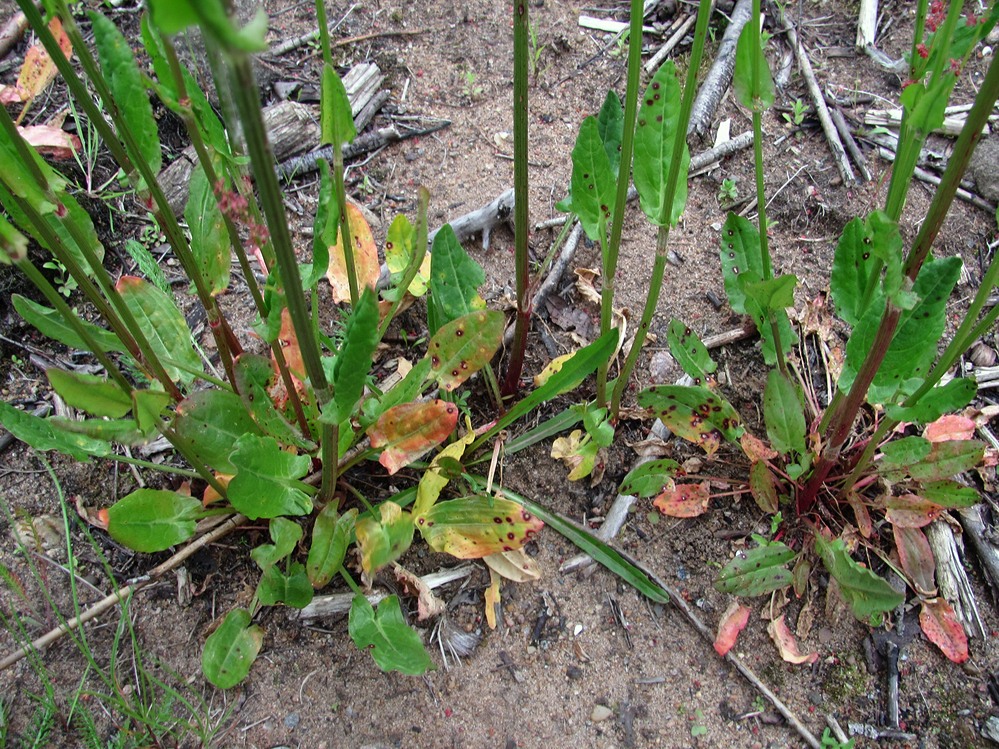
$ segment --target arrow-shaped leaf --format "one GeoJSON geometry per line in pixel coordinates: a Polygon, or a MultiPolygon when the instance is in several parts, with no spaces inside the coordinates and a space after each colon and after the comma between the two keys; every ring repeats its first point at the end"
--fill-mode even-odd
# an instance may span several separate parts
{"type": "Polygon", "coordinates": [[[392,594],[380,603],[376,612],[364,595],[357,593],[353,599],[349,616],[348,629],[351,637],[357,647],[370,653],[379,667],[384,671],[397,671],[410,675],[420,675],[433,668],[433,664],[428,655],[418,634],[404,621],[398,597],[392,594]]]}
{"type": "Polygon", "coordinates": [[[259,626],[250,624],[252,615],[244,609],[236,609],[229,612],[221,625],[206,641],[202,657],[202,670],[207,680],[218,688],[227,689],[236,685],[246,677],[263,644],[264,632],[259,626]]]}

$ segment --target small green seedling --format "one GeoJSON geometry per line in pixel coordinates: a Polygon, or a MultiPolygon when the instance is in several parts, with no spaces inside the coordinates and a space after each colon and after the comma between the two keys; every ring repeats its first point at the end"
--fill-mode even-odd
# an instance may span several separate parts
{"type": "Polygon", "coordinates": [[[737,202],[739,195],[738,187],[734,178],[724,178],[717,193],[717,198],[720,206],[724,208],[732,206],[737,202]]]}
{"type": "Polygon", "coordinates": [[[470,69],[463,72],[462,77],[462,93],[464,97],[473,102],[477,101],[483,93],[483,87],[476,85],[477,75],[470,69]]]}
{"type": "Polygon", "coordinates": [[[796,98],[792,104],[790,112],[785,112],[781,115],[789,125],[796,127],[801,126],[808,108],[800,98],[796,98]]]}

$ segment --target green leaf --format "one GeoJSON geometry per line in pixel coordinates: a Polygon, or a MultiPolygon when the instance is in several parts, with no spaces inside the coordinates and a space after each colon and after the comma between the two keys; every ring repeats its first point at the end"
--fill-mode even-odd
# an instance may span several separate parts
{"type": "MultiPolygon", "coordinates": [[[[68,325],[57,311],[39,304],[18,294],[14,294],[10,296],[14,307],[23,319],[44,335],[71,348],[81,350],[89,350],[89,348],[73,328],[68,325]]],[[[105,351],[125,352],[126,348],[115,334],[83,320],[79,320],[85,330],[87,330],[98,346],[105,351]]]]}
{"type": "Polygon", "coordinates": [[[907,471],[910,477],[917,481],[938,481],[952,477],[981,465],[984,456],[985,444],[976,440],[953,440],[932,443],[928,454],[923,459],[907,465],[907,471]]]}
{"type": "Polygon", "coordinates": [[[470,313],[484,309],[485,303],[478,294],[478,289],[485,281],[485,271],[462,247],[450,224],[446,224],[435,234],[431,250],[430,303],[434,311],[430,334],[435,334],[440,327],[470,313]]]}
{"type": "Polygon", "coordinates": [[[840,538],[829,542],[819,532],[814,535],[816,549],[827,570],[839,584],[840,593],[850,606],[857,619],[873,626],[879,626],[883,613],[899,606],[905,599],[904,594],[896,591],[884,580],[852,559],[847,552],[844,541],[840,538]]]}
{"type": "Polygon", "coordinates": [[[0,263],[7,265],[22,261],[27,257],[28,239],[20,232],[0,213],[0,263]]]}
{"type": "Polygon", "coordinates": [[[882,447],[883,456],[879,463],[879,471],[884,475],[885,471],[893,472],[901,469],[903,471],[909,465],[922,460],[929,454],[932,444],[927,439],[917,436],[909,436],[889,442],[882,447]]]}
{"type": "Polygon", "coordinates": [[[687,198],[687,176],[690,158],[688,146],[684,140],[677,179],[671,205],[666,207],[667,193],[673,186],[667,184],[675,137],[685,137],[679,126],[680,90],[673,61],[666,61],[656,73],[639,105],[634,145],[634,183],[638,192],[642,209],[654,225],[676,224],[685,206],[687,198]]]}
{"type": "Polygon", "coordinates": [[[743,279],[750,283],[761,281],[763,277],[762,259],[759,233],[755,226],[748,220],[730,212],[723,227],[720,253],[724,284],[730,304],[734,311],[740,314],[749,314],[746,303],[746,293],[743,279]]]}
{"type": "Polygon", "coordinates": [[[326,144],[332,144],[336,147],[341,147],[355,138],[356,132],[351,107],[346,90],[340,78],[330,64],[324,64],[321,79],[321,143],[326,144]],[[339,138],[340,143],[334,143],[334,125],[339,138]]]}
{"type": "Polygon", "coordinates": [[[397,671],[409,675],[420,675],[433,668],[433,664],[428,655],[417,632],[407,625],[403,617],[398,597],[394,594],[381,601],[376,611],[364,596],[358,592],[353,599],[349,615],[348,628],[351,637],[357,647],[370,653],[382,671],[397,671]]]}
{"type": "Polygon", "coordinates": [[[234,508],[252,520],[260,518],[272,518],[282,515],[306,515],[312,511],[312,502],[307,491],[309,487],[298,480],[307,474],[312,462],[308,455],[295,456],[284,451],[273,438],[246,434],[236,441],[230,460],[237,470],[228,487],[228,497],[234,508]]]}
{"type": "Polygon", "coordinates": [[[171,287],[159,265],[148,249],[134,239],[126,239],[124,245],[126,250],[148,281],[166,294],[171,293],[171,287]]]}
{"type": "Polygon", "coordinates": [[[770,514],[775,514],[779,508],[779,497],[773,474],[765,461],[755,461],[750,465],[749,480],[750,492],[760,509],[770,514]]]}
{"type": "Polygon", "coordinates": [[[162,414],[172,400],[170,395],[161,391],[153,390],[133,390],[131,394],[132,408],[135,421],[141,431],[145,433],[151,433],[159,426],[162,414]]]}
{"type": "Polygon", "coordinates": [[[210,184],[203,168],[199,164],[191,174],[190,191],[184,214],[191,236],[190,248],[200,271],[204,278],[212,295],[215,296],[225,291],[229,284],[231,245],[223,217],[214,190],[214,186],[210,184]]]}
{"type": "MultiPolygon", "coordinates": [[[[902,310],[896,331],[867,395],[868,402],[882,404],[914,391],[931,366],[946,324],[946,307],[947,301],[960,275],[962,261],[958,256],[925,262],[912,289],[919,301],[912,309],[902,310]]],[[[846,361],[839,382],[840,389],[849,390],[874,341],[884,308],[883,299],[881,304],[872,306],[855,328],[848,342],[846,361]]]]}
{"type": "Polygon", "coordinates": [[[672,354],[685,373],[692,377],[695,385],[707,384],[710,374],[717,370],[717,365],[710,356],[707,349],[695,332],[680,321],[675,318],[671,320],[667,335],[667,341],[672,354]]]}
{"type": "Polygon", "coordinates": [[[978,491],[972,486],[966,486],[948,478],[939,480],[924,480],[920,482],[918,491],[921,496],[937,505],[948,509],[970,507],[980,502],[982,498],[978,491]]]}
{"type": "Polygon", "coordinates": [[[99,457],[110,455],[112,451],[107,441],[82,434],[71,433],[54,427],[50,421],[12,407],[4,401],[0,401],[0,424],[19,440],[42,452],[55,450],[81,462],[87,462],[90,456],[99,457]]]}
{"type": "Polygon", "coordinates": [[[402,404],[386,411],[375,424],[366,430],[373,448],[383,450],[378,460],[392,475],[447,439],[457,424],[459,408],[453,403],[438,399],[430,402],[417,402],[402,404]]]}
{"type": "Polygon", "coordinates": [[[700,387],[668,386],[652,386],[640,392],[637,399],[640,406],[650,408],[676,435],[702,446],[711,455],[719,448],[722,439],[737,441],[744,431],[738,413],[726,400],[706,388],[700,387]]]}
{"type": "Polygon", "coordinates": [[[301,563],[295,562],[290,565],[286,575],[278,566],[271,566],[265,569],[258,584],[257,591],[258,600],[264,605],[274,605],[281,603],[294,608],[303,608],[311,602],[313,597],[313,589],[306,574],[305,568],[301,563]]]}
{"type": "Polygon", "coordinates": [[[338,514],[335,503],[331,502],[324,507],[317,517],[313,528],[312,539],[306,564],[307,574],[313,588],[318,590],[326,586],[332,578],[341,568],[354,528],[358,514],[356,509],[351,508],[342,515],[338,514]]]}
{"type": "Polygon", "coordinates": [[[371,368],[372,358],[378,342],[379,315],[376,296],[371,287],[365,287],[344,328],[342,345],[337,355],[333,370],[334,402],[338,421],[342,421],[352,415],[362,395],[366,379],[371,368]]]}
{"type": "Polygon", "coordinates": [[[250,551],[251,558],[262,570],[266,570],[290,555],[294,550],[303,535],[302,527],[288,518],[276,517],[269,522],[269,532],[274,544],[261,544],[250,551]]]}
{"type": "Polygon", "coordinates": [[[180,436],[191,444],[194,454],[212,469],[226,475],[236,474],[236,468],[230,458],[237,440],[244,435],[258,435],[262,434],[238,396],[231,392],[218,390],[203,390],[185,398],[177,407],[174,428],[180,436]]]}
{"type": "Polygon", "coordinates": [[[770,370],[763,395],[764,417],[767,434],[774,449],[783,454],[801,454],[805,452],[805,433],[806,429],[805,418],[799,389],[777,370],[770,370]]]}
{"type": "Polygon", "coordinates": [[[585,119],[581,125],[572,154],[573,166],[570,187],[572,210],[576,213],[587,236],[594,241],[604,241],[611,214],[611,207],[614,203],[616,185],[612,167],[600,135],[597,118],[590,116],[585,119]]]}
{"type": "Polygon", "coordinates": [[[505,319],[503,313],[496,310],[486,310],[469,313],[442,326],[433,336],[428,346],[428,355],[431,361],[431,370],[434,377],[446,391],[451,392],[481,368],[489,363],[502,341],[505,319]]]}
{"type": "Polygon", "coordinates": [[[132,276],[122,276],[116,285],[116,289],[135,318],[139,328],[148,341],[151,349],[160,360],[168,376],[173,380],[185,384],[193,382],[196,376],[192,372],[202,372],[201,360],[194,348],[194,341],[183,315],[169,296],[142,279],[132,276]]]}
{"type": "Polygon", "coordinates": [[[305,450],[313,450],[316,444],[304,438],[276,407],[269,393],[269,387],[276,376],[272,367],[270,359],[260,355],[244,353],[237,357],[234,368],[236,384],[245,410],[251,414],[253,420],[262,432],[273,437],[283,444],[296,446],[305,450]]]}
{"type": "Polygon", "coordinates": [[[620,99],[615,91],[611,89],[607,93],[603,104],[597,118],[598,132],[608,158],[613,175],[617,177],[619,171],[621,156],[621,148],[624,132],[624,112],[620,99]]]}
{"type": "Polygon", "coordinates": [[[258,625],[251,625],[251,614],[243,609],[236,609],[229,612],[221,625],[206,641],[202,656],[202,670],[207,680],[219,689],[227,689],[237,685],[246,677],[263,644],[264,632],[258,625]]]}
{"type": "Polygon", "coordinates": [[[741,280],[742,286],[747,298],[747,306],[752,301],[762,312],[774,312],[783,310],[794,305],[793,291],[797,284],[797,279],[794,275],[786,274],[774,278],[758,281],[751,281],[744,276],[741,280]]]}
{"type": "Polygon", "coordinates": [[[156,23],[165,34],[174,35],[192,25],[199,25],[202,31],[213,38],[227,51],[259,52],[268,50],[265,38],[267,28],[267,17],[261,7],[245,27],[239,29],[228,16],[224,0],[151,0],[149,6],[156,23]]]}
{"type": "Polygon", "coordinates": [[[412,542],[414,531],[412,514],[403,511],[399,505],[391,501],[386,501],[378,506],[379,519],[366,515],[357,519],[354,530],[361,560],[362,571],[369,582],[377,570],[402,556],[408,549],[412,542]]]}
{"type": "Polygon", "coordinates": [[[132,407],[131,395],[116,384],[103,377],[81,373],[71,372],[52,367],[46,370],[46,374],[52,387],[68,405],[83,410],[92,415],[114,418],[120,418],[129,412],[132,407]]]}
{"type": "Polygon", "coordinates": [[[132,446],[147,444],[150,438],[150,433],[140,429],[134,419],[111,420],[104,418],[99,418],[79,420],[54,416],[44,420],[57,430],[85,436],[105,443],[110,442],[132,446]]]}
{"type": "Polygon", "coordinates": [[[908,407],[889,405],[886,410],[889,417],[898,421],[916,422],[926,424],[934,421],[947,413],[955,412],[969,404],[977,393],[977,382],[971,378],[954,378],[944,385],[932,388],[913,405],[908,407]]]}
{"type": "Polygon", "coordinates": [[[763,595],[790,585],[792,581],[792,572],[786,568],[787,563],[795,558],[796,553],[784,544],[779,542],[772,542],[740,553],[726,564],[713,586],[720,592],[749,597],[763,595]]]}
{"type": "Polygon", "coordinates": [[[659,494],[662,490],[672,479],[680,469],[679,463],[673,459],[663,458],[642,463],[631,470],[624,478],[619,488],[619,494],[643,497],[651,497],[659,494]]]}
{"type": "Polygon", "coordinates": [[[416,526],[427,543],[433,550],[443,552],[462,559],[476,559],[496,553],[518,549],[539,533],[544,524],[518,503],[508,499],[479,495],[474,495],[458,499],[436,503],[423,514],[415,518],[416,526]]]}
{"type": "Polygon", "coordinates": [[[194,498],[163,490],[139,489],[122,498],[108,509],[108,532],[118,542],[134,550],[146,553],[162,551],[187,540],[194,534],[197,520],[202,512],[201,502],[194,498]]]}
{"type": "Polygon", "coordinates": [[[767,60],[763,51],[760,30],[752,23],[747,23],[743,28],[738,39],[732,85],[737,98],[742,105],[752,111],[764,111],[774,105],[775,91],[767,60]],[[754,87],[753,74],[754,63],[757,67],[757,79],[754,87]]]}
{"type": "Polygon", "coordinates": [[[159,173],[162,163],[162,157],[157,127],[142,75],[128,42],[112,21],[97,12],[90,12],[90,18],[98,57],[113,100],[108,106],[116,106],[121,115],[124,127],[131,131],[140,150],[140,154],[132,154],[133,159],[141,158],[148,164],[153,174],[159,173]]]}
{"type": "Polygon", "coordinates": [[[320,175],[320,186],[317,206],[313,223],[312,262],[301,264],[302,287],[306,290],[312,289],[327,272],[330,265],[330,248],[338,245],[340,214],[328,163],[325,159],[320,159],[318,163],[320,175]]]}
{"type": "MultiPolygon", "coordinates": [[[[869,310],[864,305],[865,293],[872,282],[871,275],[880,261],[887,270],[885,285],[889,293],[895,293],[902,287],[902,256],[903,244],[897,223],[880,211],[876,211],[865,219],[855,218],[844,229],[834,254],[833,266],[830,278],[830,287],[837,314],[852,326],[857,326],[869,310]]],[[[882,295],[878,289],[869,302],[880,302],[882,295]]]]}

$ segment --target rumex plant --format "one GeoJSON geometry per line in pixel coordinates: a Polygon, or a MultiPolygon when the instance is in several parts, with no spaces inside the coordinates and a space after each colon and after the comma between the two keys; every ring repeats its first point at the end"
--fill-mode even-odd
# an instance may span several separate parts
{"type": "MultiPolygon", "coordinates": [[[[261,574],[252,602],[227,614],[204,645],[203,670],[209,681],[228,688],[245,678],[264,641],[257,614],[266,605],[304,606],[336,576],[356,592],[350,612],[349,635],[384,669],[420,674],[432,665],[418,634],[406,623],[396,595],[373,607],[362,593],[380,569],[402,557],[418,532],[430,548],[466,559],[516,551],[543,526],[525,506],[463,476],[463,465],[473,453],[541,402],[577,385],[615,348],[615,331],[575,355],[549,380],[479,429],[461,418],[457,392],[478,372],[498,397],[491,362],[504,334],[503,313],[487,309],[477,290],[485,275],[447,226],[437,233],[427,256],[427,193],[421,189],[415,226],[403,214],[393,219],[383,251],[389,279],[379,288],[379,249],[361,212],[345,198],[341,147],[355,136],[346,92],[330,61],[329,38],[322,38],[322,140],[335,146],[332,166],[323,163],[312,245],[303,261],[293,246],[248,57],[262,47],[267,20],[260,15],[240,29],[217,0],[198,4],[152,1],[141,34],[151,71],[141,69],[125,39],[111,22],[95,12],[88,17],[97,43],[94,57],[64,1],[54,0],[46,9],[67,31],[61,45],[33,3],[20,3],[49,58],[105,141],[138,199],[154,215],[206,312],[218,362],[204,356],[151,256],[136,242],[130,248],[145,276],[110,277],[92,220],[73,199],[69,183],[28,145],[5,110],[0,112],[0,193],[7,216],[0,217],[0,261],[15,264],[36,286],[50,306],[16,296],[14,306],[28,322],[59,343],[91,352],[104,371],[99,375],[49,368],[48,382],[66,403],[88,415],[84,420],[40,419],[0,402],[0,423],[38,450],[58,450],[76,459],[107,458],[158,468],[115,450],[163,435],[191,468],[168,468],[186,480],[182,486],[136,489],[98,515],[114,539],[138,551],[157,552],[182,543],[224,514],[266,524],[270,540],[250,552],[261,574]],[[181,228],[157,181],[162,156],[147,89],[182,120],[199,156],[181,228]],[[429,338],[425,356],[399,365],[394,383],[378,382],[370,375],[376,348],[406,300],[426,296],[429,338]],[[174,51],[173,35],[197,24],[219,60],[216,88],[232,93],[240,127],[225,128],[174,51]],[[25,233],[68,272],[104,324],[83,321],[37,268],[25,233]],[[233,255],[253,300],[256,339],[239,340],[217,301],[230,287],[233,255]],[[352,468],[376,459],[389,475],[411,466],[418,471],[411,487],[389,499],[364,495],[352,479],[352,468]],[[319,299],[326,294],[343,309],[342,323],[330,329],[319,325],[319,299]],[[356,547],[362,581],[352,577],[349,548],[356,547]],[[77,55],[85,75],[78,76],[68,56],[77,55]],[[437,449],[427,464],[417,461],[437,449]]],[[[321,29],[326,29],[324,3],[318,2],[321,29]]]]}

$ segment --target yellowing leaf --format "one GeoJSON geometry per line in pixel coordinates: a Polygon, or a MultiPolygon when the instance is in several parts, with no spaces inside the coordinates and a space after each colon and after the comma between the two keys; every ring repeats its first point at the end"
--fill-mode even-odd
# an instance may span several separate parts
{"type": "Polygon", "coordinates": [[[804,655],[800,653],[794,637],[788,628],[784,620],[783,614],[768,625],[768,632],[777,646],[783,660],[792,664],[814,663],[818,658],[818,653],[814,652],[804,655]]]}
{"type": "Polygon", "coordinates": [[[413,508],[413,515],[419,515],[425,513],[437,500],[442,490],[449,483],[449,478],[442,469],[442,462],[446,459],[458,461],[462,456],[466,447],[475,439],[475,434],[470,421],[466,416],[466,432],[464,436],[444,448],[435,456],[430,465],[421,477],[417,490],[417,495],[413,508]]]}
{"type": "Polygon", "coordinates": [[[518,549],[537,534],[544,524],[518,503],[508,499],[479,495],[437,503],[424,514],[416,517],[416,526],[432,549],[445,552],[462,559],[481,558],[490,554],[518,549]]]}
{"type": "Polygon", "coordinates": [[[495,310],[484,310],[466,314],[439,328],[430,341],[428,348],[433,375],[445,390],[452,391],[490,361],[502,340],[504,324],[504,314],[495,310]]]}
{"type": "Polygon", "coordinates": [[[488,555],[482,558],[491,571],[509,580],[520,583],[532,581],[540,578],[541,572],[537,562],[526,554],[522,548],[511,551],[506,551],[488,555]]]}
{"type": "Polygon", "coordinates": [[[411,513],[404,513],[399,505],[387,500],[379,506],[379,519],[368,516],[357,519],[355,526],[355,534],[358,547],[360,551],[363,576],[366,584],[370,584],[374,574],[378,569],[402,556],[412,543],[413,535],[413,521],[411,513]]]}
{"type": "Polygon", "coordinates": [[[720,621],[716,638],[713,644],[714,648],[719,655],[724,657],[734,645],[739,634],[747,625],[751,611],[749,607],[741,605],[737,601],[733,601],[722,616],[720,621]]]}
{"type": "Polygon", "coordinates": [[[539,387],[546,383],[551,376],[560,371],[565,362],[571,359],[574,354],[570,353],[555,358],[540,372],[533,378],[535,387],[539,387]]]}
{"type": "Polygon", "coordinates": [[[943,598],[936,598],[922,603],[919,619],[921,628],[929,640],[939,647],[946,657],[956,663],[964,663],[969,658],[967,637],[950,604],[943,598]]]}
{"type": "Polygon", "coordinates": [[[777,451],[771,448],[764,442],[747,431],[740,437],[740,443],[746,455],[751,462],[756,462],[775,459],[778,455],[777,451]]]}
{"type": "Polygon", "coordinates": [[[501,594],[500,590],[501,578],[490,568],[490,584],[484,592],[485,606],[485,613],[487,624],[491,629],[495,629],[497,624],[497,614],[501,609],[501,594]]]}
{"type": "Polygon", "coordinates": [[[455,428],[458,418],[457,405],[437,399],[426,403],[407,403],[388,409],[367,431],[372,447],[384,448],[378,461],[393,474],[445,440],[455,428]]]}
{"type": "MultiPolygon", "coordinates": [[[[374,287],[379,276],[380,268],[376,245],[369,225],[358,207],[349,201],[346,210],[351,234],[351,242],[357,282],[360,291],[366,286],[374,287]]],[[[327,278],[331,286],[333,299],[338,303],[350,301],[350,295],[346,261],[341,228],[338,232],[337,243],[331,247],[327,278]]]]}
{"type": "MultiPolygon", "coordinates": [[[[39,95],[55,77],[58,70],[48,53],[42,45],[36,44],[27,50],[16,84],[7,96],[10,102],[29,102],[39,95]]],[[[49,28],[66,58],[70,58],[72,54],[72,45],[58,18],[53,18],[49,24],[49,28]]]]}
{"type": "Polygon", "coordinates": [[[653,503],[664,515],[681,518],[689,518],[696,517],[704,513],[708,508],[710,496],[708,482],[697,484],[678,484],[671,488],[668,488],[657,496],[653,503]]]}

